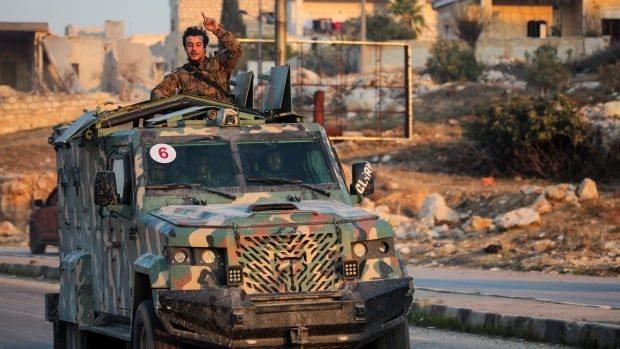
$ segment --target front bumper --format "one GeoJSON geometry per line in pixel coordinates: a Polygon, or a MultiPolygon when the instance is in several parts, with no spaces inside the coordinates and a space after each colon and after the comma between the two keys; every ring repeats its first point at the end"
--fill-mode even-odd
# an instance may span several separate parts
{"type": "Polygon", "coordinates": [[[164,327],[171,335],[185,341],[231,348],[294,347],[353,348],[370,341],[406,320],[412,302],[413,290],[412,277],[388,279],[348,284],[343,290],[332,292],[263,295],[248,295],[239,288],[218,289],[214,288],[200,291],[183,291],[161,290],[155,291],[157,313],[164,327]]]}

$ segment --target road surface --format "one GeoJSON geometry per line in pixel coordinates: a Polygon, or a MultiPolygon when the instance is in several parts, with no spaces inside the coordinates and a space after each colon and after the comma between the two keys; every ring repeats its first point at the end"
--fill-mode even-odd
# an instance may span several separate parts
{"type": "MultiPolygon", "coordinates": [[[[49,292],[57,292],[58,284],[27,279],[12,278],[4,275],[0,275],[0,327],[0,349],[52,349],[52,325],[44,321],[44,305],[43,294],[49,292]]],[[[524,349],[529,348],[538,349],[557,348],[568,349],[567,347],[538,343],[527,342],[517,339],[506,339],[473,335],[441,330],[410,327],[410,336],[413,348],[454,349],[472,349],[476,348],[503,349],[524,349]]]]}
{"type": "MultiPolygon", "coordinates": [[[[523,298],[558,303],[577,304],[612,309],[620,309],[620,277],[597,277],[573,275],[553,275],[536,272],[494,271],[452,268],[430,268],[409,266],[409,272],[415,279],[416,288],[461,293],[476,294],[523,298]]],[[[31,256],[29,249],[16,247],[0,247],[0,261],[5,260],[6,263],[18,263],[21,258],[21,263],[35,263],[41,265],[58,265],[58,249],[49,245],[44,255],[31,256]]]]}
{"type": "Polygon", "coordinates": [[[409,266],[409,272],[414,278],[416,288],[446,291],[457,293],[479,294],[540,300],[556,303],[577,304],[613,309],[620,309],[620,277],[599,277],[572,275],[553,275],[536,272],[497,271],[451,268],[435,268],[413,267],[409,266]]]}

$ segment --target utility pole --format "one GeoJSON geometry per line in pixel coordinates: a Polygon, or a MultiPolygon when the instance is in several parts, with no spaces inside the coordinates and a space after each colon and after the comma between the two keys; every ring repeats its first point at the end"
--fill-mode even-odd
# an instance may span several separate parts
{"type": "Polygon", "coordinates": [[[366,2],[365,0],[361,0],[361,23],[360,27],[361,35],[361,41],[365,41],[367,40],[366,33],[367,32],[366,25],[366,15],[365,6],[366,2]]]}
{"type": "Polygon", "coordinates": [[[286,12],[286,0],[276,0],[275,4],[276,24],[275,22],[276,30],[275,36],[276,48],[276,66],[282,65],[286,63],[286,43],[287,39],[286,12]]]}
{"type": "MultiPolygon", "coordinates": [[[[367,41],[366,31],[367,33],[366,18],[366,0],[361,0],[361,4],[360,27],[360,40],[363,42],[367,41]]],[[[364,74],[367,70],[366,62],[367,64],[367,49],[364,43],[360,45],[360,54],[359,71],[364,74]]]]}
{"type": "Polygon", "coordinates": [[[263,15],[262,4],[261,0],[259,0],[258,3],[258,29],[259,41],[257,50],[258,68],[258,76],[259,78],[262,74],[262,67],[263,63],[262,56],[262,42],[261,42],[263,38],[263,24],[262,19],[263,15]]]}

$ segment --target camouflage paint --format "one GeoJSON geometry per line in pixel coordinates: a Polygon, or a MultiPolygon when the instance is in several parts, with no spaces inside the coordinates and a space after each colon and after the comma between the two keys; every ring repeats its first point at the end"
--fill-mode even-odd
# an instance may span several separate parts
{"type": "MultiPolygon", "coordinates": [[[[343,176],[323,128],[315,124],[271,124],[257,119],[251,114],[241,112],[242,126],[233,127],[187,125],[183,127],[125,128],[113,127],[133,113],[170,104],[196,105],[222,105],[196,97],[180,96],[161,101],[146,102],[112,111],[98,113],[98,118],[65,142],[55,144],[57,155],[59,198],[60,257],[63,266],[59,299],[60,320],[79,323],[85,327],[92,325],[94,312],[132,318],[134,276],[139,273],[147,276],[152,289],[201,290],[227,287],[224,268],[242,265],[244,281],[240,287],[248,294],[342,290],[352,280],[343,280],[342,261],[355,259],[351,247],[354,242],[393,238],[394,232],[387,222],[352,205],[343,176]],[[146,189],[147,178],[145,167],[146,149],[150,144],[218,140],[235,141],[249,137],[264,139],[283,137],[288,139],[309,136],[319,138],[335,182],[329,198],[307,189],[300,189],[275,192],[269,187],[255,187],[251,193],[239,186],[234,201],[214,194],[206,193],[191,195],[208,198],[207,206],[187,204],[184,198],[188,192],[173,190],[163,193],[146,189]],[[131,192],[130,203],[104,207],[94,205],[94,178],[98,171],[109,170],[111,156],[123,158],[128,163],[131,192]],[[203,265],[196,263],[174,264],[169,253],[176,248],[185,248],[191,253],[208,248],[223,252],[221,264],[203,265]],[[286,204],[290,209],[273,208],[255,212],[252,205],[286,204]],[[291,201],[290,194],[300,197],[302,201],[291,201]],[[251,120],[250,125],[242,125],[244,120],[251,120]]],[[[360,281],[402,277],[406,275],[405,263],[392,251],[387,255],[360,261],[360,281]]]]}

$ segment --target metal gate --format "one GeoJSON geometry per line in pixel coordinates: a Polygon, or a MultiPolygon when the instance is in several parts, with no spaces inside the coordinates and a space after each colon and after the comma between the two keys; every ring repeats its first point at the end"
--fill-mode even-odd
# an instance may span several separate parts
{"type": "MultiPolygon", "coordinates": [[[[412,72],[410,60],[410,47],[408,43],[311,40],[288,40],[287,45],[287,55],[291,70],[292,99],[294,111],[305,116],[306,120],[322,123],[332,139],[353,140],[399,140],[411,137],[413,124],[412,95],[412,72]]],[[[242,39],[244,53],[237,67],[239,72],[251,70],[257,75],[267,75],[275,60],[275,45],[273,40],[242,39]]],[[[266,90],[267,82],[259,78],[254,84],[255,108],[260,109],[266,90]]]]}

